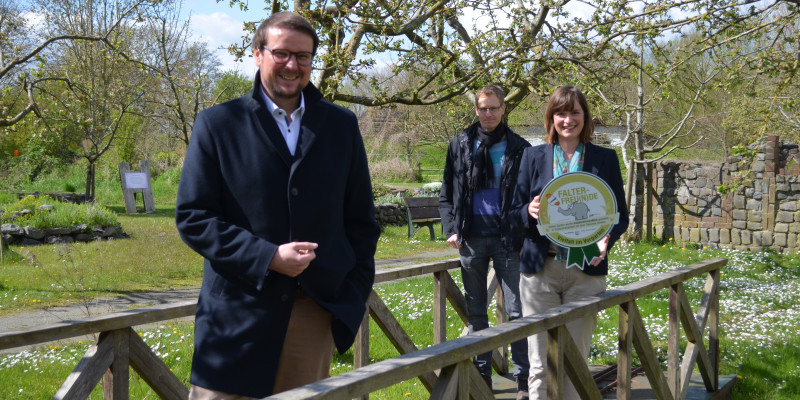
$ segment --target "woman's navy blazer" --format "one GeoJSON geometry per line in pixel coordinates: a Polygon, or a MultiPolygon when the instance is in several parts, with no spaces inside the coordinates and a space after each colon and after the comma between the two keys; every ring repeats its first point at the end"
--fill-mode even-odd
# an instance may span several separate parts
{"type": "MultiPolygon", "coordinates": [[[[528,215],[528,205],[536,195],[540,195],[543,189],[553,178],[553,145],[543,144],[525,150],[522,159],[512,207],[515,220],[525,228],[520,267],[522,273],[536,273],[542,269],[551,241],[545,236],[541,235],[536,227],[537,221],[528,215]]],[[[619,160],[615,151],[589,143],[585,143],[584,163],[582,171],[598,176],[610,186],[615,197],[620,218],[618,223],[611,228],[608,251],[628,228],[629,214],[626,204],[619,160]]],[[[597,267],[585,264],[583,271],[590,275],[606,275],[608,271],[608,260],[606,256],[597,267]]]]}

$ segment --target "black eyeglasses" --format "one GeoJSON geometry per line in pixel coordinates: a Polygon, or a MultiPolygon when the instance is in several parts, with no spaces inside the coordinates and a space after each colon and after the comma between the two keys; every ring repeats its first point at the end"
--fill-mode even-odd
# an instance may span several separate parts
{"type": "Polygon", "coordinates": [[[265,45],[261,48],[270,52],[272,56],[273,61],[277,64],[283,64],[287,63],[293,54],[298,65],[303,66],[310,66],[312,62],[314,54],[310,52],[292,52],[287,50],[281,49],[271,49],[265,45]]]}
{"type": "Polygon", "coordinates": [[[490,107],[480,108],[476,108],[479,113],[484,114],[490,114],[488,113],[494,114],[498,112],[502,109],[503,105],[499,107],[490,107]]]}

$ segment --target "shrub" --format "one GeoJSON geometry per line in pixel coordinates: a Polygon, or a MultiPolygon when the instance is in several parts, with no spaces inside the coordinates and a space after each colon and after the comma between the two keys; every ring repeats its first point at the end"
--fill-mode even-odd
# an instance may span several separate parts
{"type": "Polygon", "coordinates": [[[391,193],[392,189],[392,188],[387,185],[379,183],[373,183],[372,187],[373,197],[376,199],[391,193]]]}
{"type": "Polygon", "coordinates": [[[28,196],[16,202],[3,205],[0,209],[0,223],[11,223],[20,226],[32,226],[37,229],[43,229],[59,227],[68,227],[85,224],[89,226],[97,226],[106,227],[119,225],[115,214],[101,206],[94,204],[77,204],[61,202],[45,195],[41,197],[28,196]],[[49,205],[53,208],[43,207],[49,205]]]}

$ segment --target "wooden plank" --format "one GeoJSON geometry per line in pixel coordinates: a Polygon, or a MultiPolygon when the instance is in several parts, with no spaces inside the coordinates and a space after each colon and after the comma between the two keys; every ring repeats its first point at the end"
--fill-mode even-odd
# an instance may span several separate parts
{"type": "Polygon", "coordinates": [[[140,160],[140,172],[145,173],[148,183],[147,188],[142,189],[142,194],[145,212],[150,213],[155,212],[155,207],[150,170],[150,162],[145,160],[140,160]]]}
{"type": "Polygon", "coordinates": [[[196,308],[196,300],[154,306],[147,308],[117,312],[100,316],[90,317],[75,321],[66,321],[45,325],[10,331],[0,332],[0,350],[8,349],[37,344],[63,339],[81,336],[167,320],[181,318],[194,315],[196,308]]]}
{"type": "MultiPolygon", "coordinates": [[[[666,288],[675,283],[693,278],[722,267],[728,262],[724,259],[711,259],[667,272],[647,279],[618,288],[609,290],[600,295],[573,302],[533,315],[525,317],[463,337],[458,338],[411,353],[377,363],[312,384],[276,395],[271,398],[278,399],[349,399],[361,393],[369,393],[417,376],[424,372],[446,367],[470,358],[474,355],[552,328],[562,325],[567,321],[594,313],[600,310],[629,302],[657,290],[666,288]]],[[[448,297],[461,295],[459,290],[452,290],[448,283],[448,297]]],[[[663,387],[666,387],[660,368],[657,364],[663,387]]],[[[637,330],[644,331],[640,316],[637,330]]]]}
{"type": "Polygon", "coordinates": [[[438,207],[424,207],[410,208],[408,209],[412,219],[415,223],[418,220],[430,220],[428,221],[418,221],[421,222],[429,222],[440,221],[439,211],[438,207]]]}
{"type": "MultiPolygon", "coordinates": [[[[396,349],[402,354],[412,353],[418,350],[416,346],[385,304],[373,289],[367,301],[369,312],[375,322],[381,329],[396,349]]],[[[430,391],[434,386],[436,380],[436,376],[431,369],[422,373],[418,376],[423,385],[430,391]]]]}
{"type": "Polygon", "coordinates": [[[441,373],[438,378],[435,385],[431,391],[430,400],[457,400],[459,383],[458,383],[460,376],[460,363],[443,368],[441,373]]]}
{"type": "Polygon", "coordinates": [[[444,343],[447,339],[447,314],[446,310],[447,304],[447,292],[446,283],[442,275],[447,275],[449,278],[449,273],[446,271],[440,271],[433,274],[434,283],[433,292],[433,302],[432,306],[433,312],[433,326],[434,330],[433,335],[433,344],[444,343]]]}
{"type": "Polygon", "coordinates": [[[130,365],[134,370],[153,390],[161,399],[170,400],[184,400],[188,398],[189,390],[172,372],[164,363],[140,337],[132,329],[129,331],[130,355],[130,365]]]}
{"type": "Polygon", "coordinates": [[[557,328],[561,331],[558,338],[564,342],[562,344],[565,370],[579,395],[582,399],[597,400],[602,400],[602,396],[590,371],[589,372],[588,361],[581,353],[574,342],[566,326],[563,325],[557,328]]]}
{"type": "Polygon", "coordinates": [[[648,335],[637,306],[634,301],[629,309],[629,316],[633,334],[633,343],[655,396],[657,400],[670,400],[674,399],[673,394],[671,393],[669,385],[664,376],[660,364],[648,335]]]}
{"type": "Polygon", "coordinates": [[[466,368],[469,378],[470,398],[476,400],[481,400],[495,398],[491,388],[486,385],[480,373],[471,361],[471,359],[464,360],[469,364],[469,368],[466,368]]]}
{"type": "Polygon", "coordinates": [[[667,382],[670,389],[676,399],[680,397],[681,392],[679,359],[680,355],[680,326],[679,317],[681,313],[680,293],[683,293],[683,288],[681,283],[676,283],[670,287],[669,291],[668,322],[668,336],[667,340],[668,344],[667,365],[667,382]]]}
{"type": "Polygon", "coordinates": [[[113,362],[114,352],[113,346],[110,340],[108,340],[108,334],[104,333],[100,337],[97,344],[91,347],[84,355],[84,356],[53,397],[54,400],[69,400],[78,399],[82,400],[88,398],[94,388],[102,379],[106,371],[113,362]]]}
{"type": "Polygon", "coordinates": [[[697,362],[703,380],[707,390],[714,391],[713,381],[709,373],[709,358],[702,339],[702,331],[705,327],[698,327],[697,322],[691,312],[692,311],[685,292],[679,292],[679,300],[681,304],[681,320],[689,342],[686,348],[682,366],[683,376],[682,389],[680,399],[684,399],[686,396],[685,392],[689,385],[691,376],[694,369],[695,362],[697,362]]]}
{"type": "Polygon", "coordinates": [[[617,356],[618,360],[617,369],[617,384],[616,391],[618,400],[631,400],[631,371],[633,355],[632,334],[630,327],[630,322],[629,309],[633,306],[633,302],[628,302],[619,305],[619,313],[618,352],[617,356]]]}
{"type": "MultiPolygon", "coordinates": [[[[502,287],[498,283],[496,271],[493,267],[491,273],[490,287],[487,291],[487,298],[490,299],[493,293],[496,300],[496,305],[495,316],[498,325],[507,322],[508,318],[505,311],[505,302],[502,291],[502,287]],[[492,290],[492,286],[494,286],[494,290],[492,290]]],[[[509,364],[508,359],[509,355],[508,350],[508,345],[505,345],[493,351],[492,356],[493,368],[500,374],[509,374],[509,364]]]]}
{"type": "Polygon", "coordinates": [[[356,340],[354,344],[354,368],[359,368],[369,364],[369,313],[367,312],[363,315],[362,321],[356,336],[356,340]]]}
{"type": "MultiPolygon", "coordinates": [[[[353,351],[353,368],[356,369],[369,364],[369,313],[365,312],[354,342],[353,351]]],[[[365,394],[352,400],[369,400],[369,394],[365,394]]]]}
{"type": "Polygon", "coordinates": [[[396,349],[402,354],[410,353],[417,350],[416,346],[396,319],[389,309],[373,289],[370,295],[367,302],[369,310],[369,314],[384,333],[396,349]]]}
{"type": "Polygon", "coordinates": [[[127,189],[126,173],[130,173],[130,165],[125,162],[118,163],[121,185],[125,205],[126,213],[137,213],[134,190],[127,189]]]}
{"type": "Polygon", "coordinates": [[[564,336],[563,331],[558,327],[547,330],[546,351],[546,390],[548,399],[563,399],[563,394],[564,380],[565,376],[564,357],[564,336]]]}
{"type": "Polygon", "coordinates": [[[458,374],[459,379],[457,379],[457,391],[454,400],[462,399],[466,399],[470,397],[470,379],[468,371],[471,369],[475,370],[474,366],[470,360],[465,360],[455,365],[457,366],[458,374]]]}
{"type": "Polygon", "coordinates": [[[468,324],[466,313],[467,306],[465,297],[464,296],[460,289],[449,274],[442,277],[445,282],[447,294],[447,298],[456,313],[464,325],[468,324]]]}
{"type": "Polygon", "coordinates": [[[125,400],[129,399],[129,367],[130,363],[129,354],[129,336],[130,328],[126,328],[108,332],[107,340],[109,340],[113,349],[113,360],[110,366],[106,371],[103,377],[103,393],[104,399],[125,400]]]}
{"type": "Polygon", "coordinates": [[[710,293],[711,298],[708,313],[708,326],[709,334],[708,343],[709,361],[711,365],[709,369],[713,379],[713,388],[719,388],[719,309],[720,285],[721,270],[713,270],[709,272],[706,287],[706,291],[710,293]]]}
{"type": "Polygon", "coordinates": [[[451,259],[453,260],[440,261],[404,267],[381,268],[376,271],[375,284],[380,283],[420,276],[431,274],[440,271],[455,269],[460,269],[460,259],[451,259]]]}
{"type": "Polygon", "coordinates": [[[439,205],[439,197],[423,196],[418,197],[402,197],[407,207],[419,208],[420,207],[434,207],[438,209],[439,205]]]}

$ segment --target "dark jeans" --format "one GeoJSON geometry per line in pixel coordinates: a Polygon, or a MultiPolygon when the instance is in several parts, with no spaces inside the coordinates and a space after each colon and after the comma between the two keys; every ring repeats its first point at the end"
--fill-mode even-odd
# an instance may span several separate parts
{"type": "MultiPolygon", "coordinates": [[[[520,275],[519,266],[520,262],[519,253],[505,249],[499,237],[469,237],[460,249],[461,270],[467,305],[467,318],[470,333],[489,328],[487,311],[488,307],[487,288],[487,278],[490,258],[492,263],[505,300],[505,311],[510,321],[522,317],[519,287],[520,275]]],[[[529,367],[527,340],[523,339],[511,344],[511,351],[512,363],[517,369],[514,375],[518,380],[527,379],[529,367]]],[[[491,351],[475,357],[474,362],[482,376],[491,376],[491,351]]]]}

